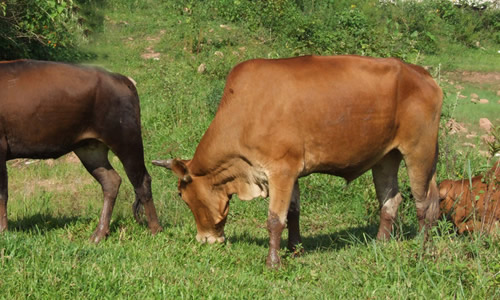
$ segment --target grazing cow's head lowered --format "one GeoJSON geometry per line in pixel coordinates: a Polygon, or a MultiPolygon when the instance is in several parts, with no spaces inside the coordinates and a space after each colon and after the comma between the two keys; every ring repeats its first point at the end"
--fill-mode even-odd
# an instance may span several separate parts
{"type": "Polygon", "coordinates": [[[230,194],[229,196],[224,190],[207,184],[202,177],[193,177],[190,173],[188,165],[190,161],[174,159],[168,160],[154,160],[153,164],[164,167],[173,171],[178,178],[178,189],[181,197],[191,210],[195,218],[198,232],[196,237],[198,241],[204,243],[224,242],[224,226],[228,215],[230,194]]]}
{"type": "Polygon", "coordinates": [[[381,208],[378,238],[384,240],[390,237],[394,218],[402,198],[398,188],[398,171],[401,160],[405,160],[415,201],[420,228],[429,228],[439,214],[439,197],[435,179],[435,170],[437,158],[437,141],[442,98],[441,89],[423,68],[393,59],[377,59],[355,56],[310,57],[270,60],[259,59],[247,61],[238,65],[229,73],[223,95],[214,118],[197,147],[192,159],[188,161],[179,160],[157,161],[153,163],[170,169],[179,177],[179,192],[194,214],[198,231],[198,240],[212,242],[223,240],[223,227],[226,221],[229,200],[232,194],[237,194],[239,199],[248,200],[261,196],[270,198],[267,223],[270,239],[267,264],[274,267],[280,265],[279,250],[282,231],[288,227],[288,248],[294,252],[301,241],[299,226],[300,207],[298,178],[314,173],[324,173],[339,176],[351,181],[371,169],[377,195],[381,208]]]}

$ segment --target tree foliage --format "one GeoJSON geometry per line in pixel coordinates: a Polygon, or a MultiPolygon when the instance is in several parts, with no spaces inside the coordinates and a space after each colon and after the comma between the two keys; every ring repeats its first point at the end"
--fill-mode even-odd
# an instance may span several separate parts
{"type": "Polygon", "coordinates": [[[0,59],[31,58],[66,60],[76,60],[72,56],[77,54],[76,47],[76,42],[82,35],[82,30],[80,24],[83,20],[78,17],[78,8],[72,0],[8,0],[0,2],[0,59]]]}

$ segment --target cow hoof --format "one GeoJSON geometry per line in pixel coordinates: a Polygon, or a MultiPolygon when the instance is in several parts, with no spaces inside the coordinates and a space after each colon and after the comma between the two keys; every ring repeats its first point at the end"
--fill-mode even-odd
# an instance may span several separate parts
{"type": "Polygon", "coordinates": [[[90,238],[90,241],[93,243],[97,244],[102,240],[106,238],[108,234],[101,232],[103,231],[96,230],[92,235],[90,238]]]}
{"type": "Polygon", "coordinates": [[[150,226],[150,230],[153,236],[154,235],[155,235],[160,232],[164,230],[163,229],[162,226],[158,225],[153,225],[155,226],[150,226]]]}
{"type": "Polygon", "coordinates": [[[281,267],[281,262],[278,253],[270,253],[267,258],[266,261],[266,266],[271,269],[277,269],[281,267]]]}
{"type": "Polygon", "coordinates": [[[380,229],[377,235],[377,240],[383,242],[388,242],[390,240],[391,236],[389,232],[384,230],[385,231],[380,231],[380,229]]]}
{"type": "Polygon", "coordinates": [[[136,200],[133,204],[132,208],[134,217],[137,223],[142,225],[143,223],[144,225],[144,208],[142,204],[139,200],[136,200]]]}

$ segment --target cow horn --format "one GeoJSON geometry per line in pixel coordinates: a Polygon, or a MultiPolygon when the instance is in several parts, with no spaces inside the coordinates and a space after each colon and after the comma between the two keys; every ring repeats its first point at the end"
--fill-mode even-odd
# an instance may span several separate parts
{"type": "Polygon", "coordinates": [[[172,159],[167,159],[169,160],[153,160],[152,163],[153,165],[160,166],[170,169],[171,169],[172,165],[172,159]]]}
{"type": "Polygon", "coordinates": [[[152,164],[157,166],[161,166],[171,170],[183,181],[187,183],[191,182],[192,180],[187,167],[181,160],[173,159],[169,159],[167,160],[154,160],[153,159],[152,164]]]}

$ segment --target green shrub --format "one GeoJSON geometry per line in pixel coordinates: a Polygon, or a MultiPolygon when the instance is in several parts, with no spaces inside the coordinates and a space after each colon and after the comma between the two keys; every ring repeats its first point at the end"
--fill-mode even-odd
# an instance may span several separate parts
{"type": "Polygon", "coordinates": [[[72,0],[47,0],[43,1],[31,0],[9,0],[1,2],[0,8],[0,59],[31,58],[49,59],[70,60],[78,60],[78,52],[74,51],[77,44],[77,37],[82,31],[78,23],[77,7],[72,0]]]}
{"type": "Polygon", "coordinates": [[[247,0],[220,0],[210,2],[210,10],[227,22],[236,23],[253,31],[263,27],[268,32],[274,43],[290,51],[290,55],[310,54],[356,54],[382,56],[394,56],[403,58],[419,52],[436,55],[447,43],[460,43],[469,47],[476,47],[478,41],[499,43],[499,10],[489,9],[482,11],[463,5],[459,7],[448,0],[437,0],[380,2],[370,0],[354,1],[318,1],[284,0],[255,1],[247,0]]]}

